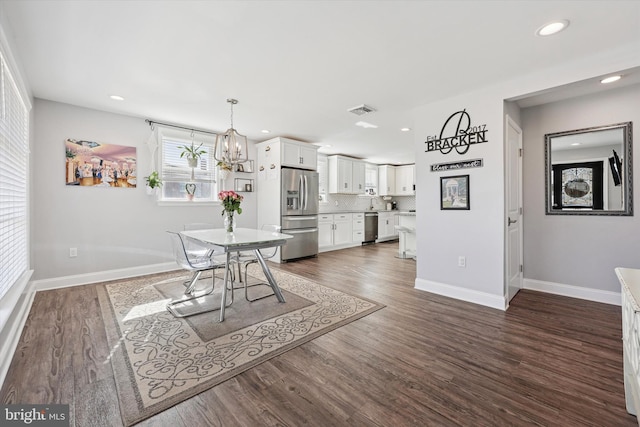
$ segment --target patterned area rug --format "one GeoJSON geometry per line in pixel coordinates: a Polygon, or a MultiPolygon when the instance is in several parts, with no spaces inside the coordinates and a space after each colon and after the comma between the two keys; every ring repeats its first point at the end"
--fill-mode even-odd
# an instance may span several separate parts
{"type": "MultiPolygon", "coordinates": [[[[97,289],[111,351],[111,361],[117,386],[120,409],[124,425],[132,425],[218,384],[252,367],[326,333],[380,309],[383,305],[330,288],[292,274],[272,270],[287,302],[280,304],[274,296],[250,303],[246,301],[242,290],[236,290],[233,304],[226,309],[225,322],[219,323],[219,310],[183,318],[176,318],[166,311],[166,304],[171,300],[181,298],[184,289],[183,282],[190,277],[183,272],[167,273],[108,283],[97,289]]],[[[216,277],[216,292],[198,302],[199,306],[219,306],[222,280],[216,277]]],[[[263,281],[262,271],[255,267],[249,271],[251,275],[249,283],[263,281]]],[[[264,286],[250,288],[250,298],[271,290],[264,286]]],[[[212,279],[210,275],[199,283],[199,287],[210,286],[212,279]]]]}

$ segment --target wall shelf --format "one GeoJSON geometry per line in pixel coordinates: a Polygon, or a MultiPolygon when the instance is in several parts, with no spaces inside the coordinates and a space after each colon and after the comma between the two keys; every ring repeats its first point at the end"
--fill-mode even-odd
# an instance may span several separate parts
{"type": "Polygon", "coordinates": [[[247,160],[245,163],[236,165],[235,172],[240,173],[253,173],[254,169],[254,161],[252,160],[247,160]]]}
{"type": "Polygon", "coordinates": [[[239,192],[253,192],[255,187],[254,186],[254,180],[252,179],[235,178],[234,181],[234,191],[239,192]]]}

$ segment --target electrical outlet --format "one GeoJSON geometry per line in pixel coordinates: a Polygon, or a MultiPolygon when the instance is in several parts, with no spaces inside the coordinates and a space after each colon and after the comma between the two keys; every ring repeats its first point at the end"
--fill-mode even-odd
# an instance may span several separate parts
{"type": "Polygon", "coordinates": [[[74,258],[72,257],[77,257],[78,253],[77,252],[77,248],[73,248],[75,247],[69,249],[69,257],[74,258]]]}
{"type": "Polygon", "coordinates": [[[461,267],[466,267],[466,257],[464,256],[459,256],[458,259],[458,266],[461,267]]]}

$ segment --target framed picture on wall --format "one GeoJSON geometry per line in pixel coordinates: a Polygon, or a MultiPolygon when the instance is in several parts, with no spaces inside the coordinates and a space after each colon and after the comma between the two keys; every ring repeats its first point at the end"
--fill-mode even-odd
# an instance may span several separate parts
{"type": "Polygon", "coordinates": [[[66,186],[112,187],[117,188],[135,188],[137,184],[137,158],[136,147],[102,143],[85,140],[78,140],[69,138],[65,140],[66,163],[65,170],[66,186]]]}
{"type": "Polygon", "coordinates": [[[469,175],[458,175],[456,176],[440,177],[440,193],[441,197],[440,208],[442,210],[470,210],[469,183],[469,175]]]}

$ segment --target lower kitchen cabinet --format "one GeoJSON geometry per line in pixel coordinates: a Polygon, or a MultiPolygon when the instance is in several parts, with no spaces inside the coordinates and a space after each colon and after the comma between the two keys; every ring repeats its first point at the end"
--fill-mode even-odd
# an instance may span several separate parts
{"type": "Polygon", "coordinates": [[[364,214],[360,213],[337,213],[335,214],[320,214],[318,222],[319,234],[319,252],[323,252],[356,246],[362,243],[364,235],[364,214]]]}
{"type": "Polygon", "coordinates": [[[395,227],[397,224],[397,216],[395,212],[378,212],[378,237],[377,241],[382,241],[396,239],[398,238],[398,232],[395,227]]]}
{"type": "Polygon", "coordinates": [[[357,244],[361,244],[364,240],[364,213],[352,213],[352,243],[357,244]]]}

